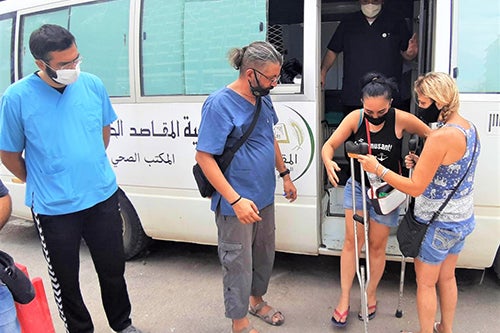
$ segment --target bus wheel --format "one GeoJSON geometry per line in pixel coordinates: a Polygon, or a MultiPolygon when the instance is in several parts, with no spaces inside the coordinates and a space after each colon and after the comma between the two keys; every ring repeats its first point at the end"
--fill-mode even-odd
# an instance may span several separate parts
{"type": "Polygon", "coordinates": [[[494,270],[498,279],[500,280],[500,247],[499,247],[496,254],[493,265],[494,270]]]}
{"type": "Polygon", "coordinates": [[[151,239],[144,232],[139,218],[135,209],[123,190],[119,188],[118,193],[123,232],[123,238],[125,257],[126,260],[130,260],[145,250],[151,242],[151,239]]]}

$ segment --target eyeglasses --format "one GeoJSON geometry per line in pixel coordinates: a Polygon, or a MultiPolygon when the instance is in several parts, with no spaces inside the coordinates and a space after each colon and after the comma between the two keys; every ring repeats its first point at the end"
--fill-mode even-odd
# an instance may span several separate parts
{"type": "Polygon", "coordinates": [[[279,82],[281,75],[279,75],[273,78],[270,78],[258,70],[253,68],[252,69],[253,71],[258,73],[268,80],[272,84],[277,84],[279,82]]]}
{"type": "MultiPolygon", "coordinates": [[[[82,63],[83,59],[83,57],[79,55],[77,58],[69,62],[63,63],[58,70],[63,70],[72,69],[82,63]]],[[[47,61],[44,61],[45,64],[50,68],[55,71],[56,69],[50,66],[47,61]]]]}

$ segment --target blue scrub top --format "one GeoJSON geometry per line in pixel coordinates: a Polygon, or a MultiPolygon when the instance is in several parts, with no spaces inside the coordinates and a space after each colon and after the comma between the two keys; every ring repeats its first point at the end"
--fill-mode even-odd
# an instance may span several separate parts
{"type": "Polygon", "coordinates": [[[103,127],[110,125],[117,117],[112,107],[107,93],[101,80],[92,74],[82,72],[76,82],[67,86],[62,94],[50,86],[34,73],[13,84],[5,91],[0,104],[0,149],[12,152],[24,152],[27,173],[25,202],[27,206],[32,207],[35,213],[50,215],[68,214],[88,208],[110,197],[117,189],[116,178],[107,157],[103,140],[103,127]]]}

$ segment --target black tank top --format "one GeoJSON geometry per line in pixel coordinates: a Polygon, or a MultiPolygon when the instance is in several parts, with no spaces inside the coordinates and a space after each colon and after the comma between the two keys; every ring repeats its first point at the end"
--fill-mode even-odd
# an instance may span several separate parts
{"type": "MultiPolygon", "coordinates": [[[[401,173],[400,163],[402,158],[401,155],[402,139],[397,139],[395,132],[395,108],[390,108],[386,116],[386,119],[381,129],[375,133],[370,131],[371,154],[375,156],[381,165],[399,174],[401,173]]],[[[352,134],[348,140],[357,143],[364,142],[368,143],[366,129],[366,121],[363,119],[356,133],[352,134]]],[[[360,174],[359,170],[360,166],[359,162],[355,158],[355,180],[360,182],[360,174]]],[[[369,182],[365,172],[365,181],[367,186],[369,186],[369,182]]]]}

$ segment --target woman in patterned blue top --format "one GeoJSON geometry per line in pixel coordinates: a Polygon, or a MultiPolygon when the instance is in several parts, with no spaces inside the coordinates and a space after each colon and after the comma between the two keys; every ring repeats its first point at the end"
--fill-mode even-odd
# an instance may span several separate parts
{"type": "MultiPolygon", "coordinates": [[[[420,333],[451,333],[457,300],[457,288],[455,276],[455,269],[459,253],[463,248],[465,237],[471,233],[475,225],[473,205],[473,186],[475,169],[480,149],[480,145],[474,125],[459,114],[459,96],[458,89],[454,81],[448,74],[432,72],[416,79],[415,86],[419,106],[423,112],[432,112],[436,107],[439,112],[438,121],[441,126],[427,137],[421,156],[409,155],[406,159],[408,168],[416,164],[411,178],[406,178],[384,168],[379,168],[379,173],[384,175],[384,180],[398,189],[416,197],[414,215],[419,222],[428,223],[433,213],[438,209],[465,174],[464,180],[437,219],[430,225],[415,263],[417,286],[417,306],[420,325],[420,333]],[[441,321],[434,323],[437,306],[436,285],[439,289],[440,301],[441,321]]],[[[366,156],[359,159],[365,170],[371,172],[376,170],[378,162],[373,156],[366,156]]]]}

